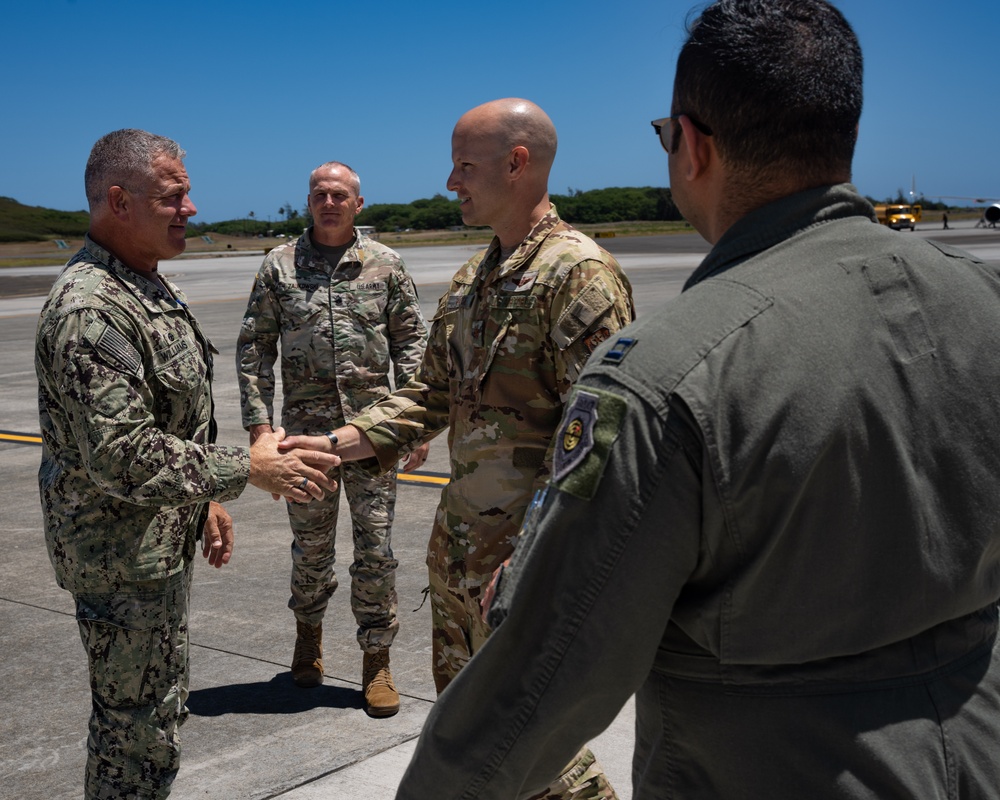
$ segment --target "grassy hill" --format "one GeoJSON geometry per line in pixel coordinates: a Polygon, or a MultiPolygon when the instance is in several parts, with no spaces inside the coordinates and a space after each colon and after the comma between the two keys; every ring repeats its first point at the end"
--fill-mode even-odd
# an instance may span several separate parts
{"type": "Polygon", "coordinates": [[[87,230],[89,219],[89,213],[85,211],[69,212],[24,205],[11,198],[0,196],[0,242],[19,242],[44,241],[55,238],[66,238],[81,237],[87,230]]]}

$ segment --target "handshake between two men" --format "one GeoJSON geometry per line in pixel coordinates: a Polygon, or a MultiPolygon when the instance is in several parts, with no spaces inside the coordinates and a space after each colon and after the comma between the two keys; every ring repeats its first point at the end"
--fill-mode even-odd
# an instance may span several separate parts
{"type": "MultiPolygon", "coordinates": [[[[248,483],[271,494],[275,500],[283,497],[290,501],[302,503],[323,499],[325,492],[336,492],[339,484],[327,473],[341,464],[341,458],[331,453],[297,447],[293,444],[279,449],[279,443],[286,439],[283,427],[273,431],[263,432],[256,436],[250,448],[250,471],[248,483]]],[[[212,566],[218,568],[229,562],[233,550],[234,534],[231,516],[220,503],[213,501],[209,505],[209,511],[202,536],[202,553],[212,566]]]]}

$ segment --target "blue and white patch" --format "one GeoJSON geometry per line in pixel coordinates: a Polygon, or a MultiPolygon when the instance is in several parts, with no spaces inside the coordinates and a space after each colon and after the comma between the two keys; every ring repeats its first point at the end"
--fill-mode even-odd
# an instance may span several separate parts
{"type": "Polygon", "coordinates": [[[598,395],[579,389],[572,404],[564,414],[563,421],[557,435],[553,464],[553,479],[558,482],[581,463],[594,447],[594,430],[598,421],[597,411],[599,399],[598,395]]]}

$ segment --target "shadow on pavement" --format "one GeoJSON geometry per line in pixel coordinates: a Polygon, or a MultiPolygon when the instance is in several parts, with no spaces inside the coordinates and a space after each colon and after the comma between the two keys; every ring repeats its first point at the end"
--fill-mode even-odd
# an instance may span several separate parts
{"type": "Polygon", "coordinates": [[[294,714],[318,708],[362,709],[364,704],[360,689],[331,685],[323,685],[309,689],[301,689],[293,683],[290,672],[277,673],[270,681],[226,685],[192,691],[188,698],[187,705],[192,716],[215,717],[231,714],[294,714]]]}

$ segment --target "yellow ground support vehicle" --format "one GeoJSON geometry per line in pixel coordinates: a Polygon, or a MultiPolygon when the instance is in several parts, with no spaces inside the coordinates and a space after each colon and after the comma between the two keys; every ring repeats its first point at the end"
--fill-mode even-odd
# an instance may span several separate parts
{"type": "Polygon", "coordinates": [[[922,209],[920,205],[896,204],[880,204],[875,206],[875,210],[878,222],[895,230],[900,230],[908,227],[913,232],[917,222],[921,221],[922,209]]]}

